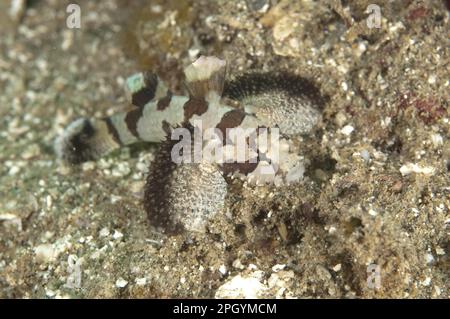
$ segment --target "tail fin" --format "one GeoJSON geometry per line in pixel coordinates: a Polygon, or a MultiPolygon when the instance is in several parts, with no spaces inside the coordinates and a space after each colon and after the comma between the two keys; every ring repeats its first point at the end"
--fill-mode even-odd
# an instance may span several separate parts
{"type": "Polygon", "coordinates": [[[121,146],[121,143],[117,135],[110,131],[114,129],[108,119],[98,120],[93,120],[82,118],[71,123],[59,137],[55,140],[54,147],[55,151],[59,158],[66,162],[73,164],[78,164],[86,161],[98,159],[100,157],[121,146]]]}

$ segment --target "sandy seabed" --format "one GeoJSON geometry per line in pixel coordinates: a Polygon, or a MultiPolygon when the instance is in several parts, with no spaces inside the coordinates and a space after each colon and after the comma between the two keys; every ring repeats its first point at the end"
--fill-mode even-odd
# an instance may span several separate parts
{"type": "Polygon", "coordinates": [[[11,16],[7,2],[0,4],[0,219],[0,298],[150,298],[155,297],[378,298],[449,298],[450,161],[448,96],[449,88],[449,14],[444,1],[377,1],[381,12],[380,28],[367,27],[369,1],[319,1],[141,1],[80,1],[81,29],[69,29],[66,25],[68,1],[31,1],[11,16]],[[225,211],[214,218],[207,233],[187,233],[167,238],[153,231],[142,208],[141,195],[147,169],[153,159],[156,145],[140,145],[122,149],[96,162],[70,167],[58,163],[52,148],[53,140],[69,122],[80,116],[101,117],[128,108],[123,79],[138,70],[156,70],[174,92],[183,93],[182,69],[200,54],[220,56],[228,61],[230,75],[255,70],[289,70],[314,81],[329,99],[320,122],[311,136],[298,137],[307,161],[305,177],[301,184],[283,187],[252,187],[237,181],[231,183],[225,211]]]}

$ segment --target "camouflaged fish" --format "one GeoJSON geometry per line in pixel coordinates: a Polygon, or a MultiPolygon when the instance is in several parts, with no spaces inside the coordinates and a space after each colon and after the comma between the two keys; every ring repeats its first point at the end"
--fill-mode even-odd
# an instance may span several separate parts
{"type": "Polygon", "coordinates": [[[155,74],[147,72],[135,74],[127,79],[126,84],[131,101],[135,108],[130,111],[116,114],[102,119],[79,119],[71,123],[55,141],[55,151],[63,161],[75,164],[96,159],[120,147],[142,141],[162,143],[150,168],[145,188],[144,203],[151,224],[165,233],[172,234],[185,230],[194,231],[205,231],[209,219],[222,210],[227,192],[226,176],[238,177],[256,185],[272,182],[276,185],[296,182],[302,178],[304,168],[299,152],[289,138],[308,133],[319,120],[324,102],[319,91],[311,82],[294,75],[270,73],[250,73],[225,82],[226,62],[217,58],[203,56],[184,69],[188,96],[174,95],[155,74]],[[179,142],[174,135],[180,128],[188,131],[188,142],[181,151],[182,155],[201,150],[214,156],[200,156],[198,161],[174,161],[174,149],[178,147],[179,142]],[[237,134],[244,141],[247,148],[243,157],[237,155],[237,134]],[[221,151],[222,161],[216,159],[218,145],[221,151]],[[209,129],[218,134],[205,136],[209,129]],[[264,143],[259,143],[264,135],[264,143]],[[197,135],[203,137],[199,141],[197,135]]]}

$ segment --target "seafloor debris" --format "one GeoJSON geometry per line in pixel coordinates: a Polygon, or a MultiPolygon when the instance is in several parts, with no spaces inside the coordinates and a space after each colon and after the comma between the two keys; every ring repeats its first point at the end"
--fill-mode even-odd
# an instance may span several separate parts
{"type": "Polygon", "coordinates": [[[55,150],[59,157],[70,163],[79,163],[89,160],[94,160],[122,146],[142,141],[163,143],[150,170],[145,188],[144,205],[153,225],[168,233],[175,233],[183,229],[194,231],[204,231],[208,219],[223,208],[227,187],[224,176],[241,178],[257,185],[269,182],[278,185],[297,182],[303,178],[304,165],[297,146],[291,140],[292,136],[309,133],[320,118],[324,102],[317,88],[308,80],[289,74],[245,74],[225,84],[226,61],[213,57],[201,57],[185,69],[186,79],[189,96],[175,96],[156,75],[148,73],[136,74],[128,79],[127,84],[134,109],[128,112],[120,113],[101,119],[79,119],[71,123],[55,143],[55,150]],[[190,136],[177,143],[173,142],[186,135],[190,136]],[[175,159],[176,155],[182,159],[178,163],[175,159]]]}
{"type": "Polygon", "coordinates": [[[267,298],[275,296],[277,298],[287,298],[292,297],[289,287],[294,277],[294,272],[291,270],[283,270],[286,265],[276,265],[272,267],[272,272],[269,277],[265,281],[265,272],[258,270],[248,271],[257,266],[251,265],[248,270],[231,278],[218,288],[215,294],[215,298],[220,299],[233,299],[237,298],[244,299],[267,298]]]}
{"type": "Polygon", "coordinates": [[[18,22],[21,20],[24,15],[26,10],[27,2],[26,0],[13,0],[10,2],[9,15],[13,21],[18,22]]]}

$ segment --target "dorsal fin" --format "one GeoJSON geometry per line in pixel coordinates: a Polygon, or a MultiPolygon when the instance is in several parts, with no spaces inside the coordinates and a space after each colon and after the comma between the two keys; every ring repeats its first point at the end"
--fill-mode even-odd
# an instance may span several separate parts
{"type": "Polygon", "coordinates": [[[197,99],[204,99],[209,102],[213,98],[221,97],[223,90],[226,73],[226,61],[213,56],[202,56],[187,67],[184,70],[186,78],[186,85],[189,91],[190,97],[197,99]]]}

